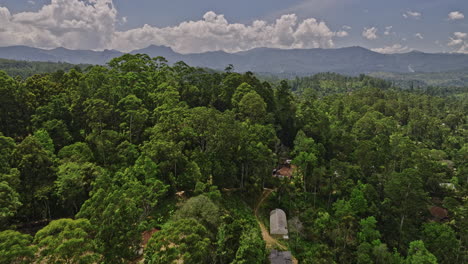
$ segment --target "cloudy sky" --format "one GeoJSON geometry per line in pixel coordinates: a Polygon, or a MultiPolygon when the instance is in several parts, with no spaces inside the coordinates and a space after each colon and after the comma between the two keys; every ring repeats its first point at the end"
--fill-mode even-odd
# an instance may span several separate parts
{"type": "Polygon", "coordinates": [[[464,0],[273,0],[70,0],[0,0],[0,46],[24,45],[42,48],[64,47],[71,49],[91,49],[95,50],[112,49],[127,51],[146,47],[150,45],[165,45],[180,53],[193,53],[220,50],[235,52],[260,47],[285,48],[335,48],[351,46],[361,46],[383,53],[399,53],[414,50],[429,52],[453,52],[468,53],[468,1],[464,0]]]}

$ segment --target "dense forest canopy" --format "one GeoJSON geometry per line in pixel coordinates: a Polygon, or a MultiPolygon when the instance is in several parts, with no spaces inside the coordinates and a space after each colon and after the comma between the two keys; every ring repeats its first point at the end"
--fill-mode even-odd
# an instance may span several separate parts
{"type": "Polygon", "coordinates": [[[164,58],[137,54],[114,58],[108,65],[31,76],[23,80],[0,72],[0,263],[267,263],[268,252],[257,219],[266,224],[270,209],[283,208],[289,220],[290,238],[282,242],[300,263],[466,263],[468,242],[467,195],[468,167],[467,121],[468,105],[466,89],[400,90],[391,83],[367,76],[349,77],[333,74],[322,74],[290,81],[262,82],[251,73],[235,73],[230,66],[223,72],[215,72],[189,66],[182,62],[169,66],[164,58]],[[291,178],[272,178],[271,171],[283,159],[291,159],[296,169],[291,178]],[[274,190],[259,209],[257,218],[253,211],[265,187],[274,190]]]}
{"type": "Polygon", "coordinates": [[[371,73],[370,76],[390,80],[398,84],[398,86],[403,87],[419,86],[424,87],[428,86],[451,87],[466,87],[468,83],[468,77],[467,68],[462,70],[447,72],[441,72],[423,73],[419,72],[413,73],[399,73],[379,72],[371,73]]]}
{"type": "Polygon", "coordinates": [[[31,76],[36,75],[34,74],[53,73],[59,71],[68,71],[74,68],[77,69],[84,69],[90,65],[80,64],[76,65],[74,64],[58,62],[43,62],[25,61],[21,61],[4,59],[0,58],[0,70],[5,72],[12,77],[20,77],[24,79],[31,76]]]}

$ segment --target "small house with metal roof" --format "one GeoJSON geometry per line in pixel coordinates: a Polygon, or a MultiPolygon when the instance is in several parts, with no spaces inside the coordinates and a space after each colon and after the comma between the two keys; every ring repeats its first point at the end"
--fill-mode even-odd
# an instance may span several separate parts
{"type": "Polygon", "coordinates": [[[276,235],[281,236],[285,239],[289,238],[288,237],[288,233],[287,222],[286,214],[283,210],[279,209],[276,209],[270,212],[270,234],[272,235],[276,235]]]}

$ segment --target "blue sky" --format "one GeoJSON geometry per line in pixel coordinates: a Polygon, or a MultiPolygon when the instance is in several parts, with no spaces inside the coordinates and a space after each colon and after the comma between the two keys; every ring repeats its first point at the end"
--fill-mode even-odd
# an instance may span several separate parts
{"type": "Polygon", "coordinates": [[[179,52],[185,53],[221,50],[232,52],[263,46],[279,48],[336,48],[350,46],[362,46],[382,53],[404,52],[415,50],[430,52],[459,52],[468,53],[468,0],[316,0],[239,0],[235,1],[217,0],[172,0],[168,1],[146,0],[0,0],[0,46],[15,45],[19,44],[44,48],[51,48],[59,46],[75,49],[117,49],[126,51],[151,45],[167,45],[179,52]]]}

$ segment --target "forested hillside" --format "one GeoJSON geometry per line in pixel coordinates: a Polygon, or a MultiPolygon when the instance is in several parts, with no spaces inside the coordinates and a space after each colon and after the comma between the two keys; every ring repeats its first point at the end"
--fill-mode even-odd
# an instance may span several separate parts
{"type": "Polygon", "coordinates": [[[465,70],[446,72],[420,73],[400,73],[378,72],[372,73],[368,75],[375,77],[386,79],[392,81],[400,87],[406,88],[422,86],[421,87],[433,86],[446,87],[466,87],[468,84],[468,74],[466,68],[465,70]]]}
{"type": "Polygon", "coordinates": [[[94,66],[83,71],[75,70],[37,75],[21,80],[0,72],[0,263],[268,263],[268,252],[253,211],[265,187],[274,190],[259,210],[260,219],[268,218],[270,210],[282,207],[289,219],[289,240],[281,241],[301,263],[466,263],[468,240],[467,199],[468,163],[467,125],[468,103],[466,89],[425,94],[421,91],[402,91],[388,82],[363,75],[354,78],[333,74],[321,74],[313,77],[275,83],[261,82],[252,73],[238,74],[229,67],[223,72],[213,72],[191,67],[182,62],[169,66],[164,58],[128,54],[108,62],[108,67],[94,66]],[[272,171],[283,159],[291,159],[295,169],[291,178],[273,178],[272,171]]]}
{"type": "MultiPolygon", "coordinates": [[[[327,48],[291,49],[259,47],[247,50],[241,48],[239,52],[227,52],[220,50],[212,50],[207,52],[183,53],[175,52],[171,47],[151,45],[145,48],[129,51],[130,54],[146,54],[152,57],[163,56],[171,65],[179,61],[183,61],[193,66],[222,70],[229,64],[235,65],[237,70],[263,73],[267,75],[279,75],[284,77],[297,76],[304,76],[329,71],[343,74],[356,75],[363,73],[373,73],[377,72],[392,73],[401,78],[406,78],[404,73],[416,73],[423,76],[427,73],[442,74],[441,79],[449,79],[447,71],[463,72],[468,66],[468,55],[461,53],[425,53],[415,51],[397,54],[383,54],[358,46],[338,48],[327,48]]],[[[8,47],[0,47],[0,58],[15,60],[53,62],[64,62],[76,64],[96,64],[103,65],[114,58],[124,55],[124,53],[116,50],[105,50],[101,51],[87,50],[72,50],[61,47],[52,49],[42,49],[25,46],[10,46],[8,47]]]]}
{"type": "Polygon", "coordinates": [[[2,59],[0,59],[0,69],[8,74],[13,77],[18,76],[22,78],[26,78],[36,74],[49,73],[60,71],[68,71],[74,68],[77,69],[83,69],[88,66],[82,64],[76,65],[67,63],[53,62],[41,62],[21,61],[2,59]]]}

